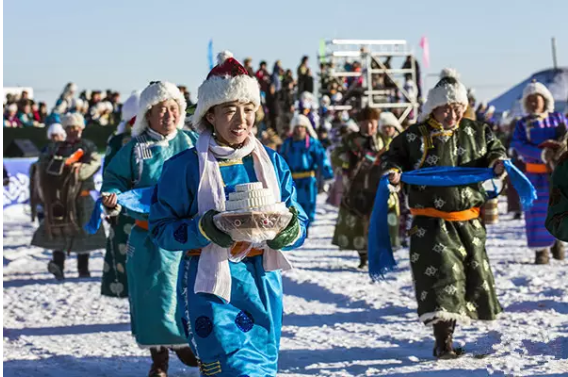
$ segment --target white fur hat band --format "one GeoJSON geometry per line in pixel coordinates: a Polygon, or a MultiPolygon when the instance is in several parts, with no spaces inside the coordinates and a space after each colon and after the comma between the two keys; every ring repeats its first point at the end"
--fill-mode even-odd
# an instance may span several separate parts
{"type": "Polygon", "coordinates": [[[48,139],[51,139],[53,135],[61,135],[66,136],[66,133],[62,125],[58,123],[54,123],[48,128],[47,135],[48,139]]]}
{"type": "Polygon", "coordinates": [[[137,115],[138,111],[141,93],[141,90],[135,90],[131,95],[122,105],[121,114],[122,120],[128,122],[137,115]]]}
{"type": "Polygon", "coordinates": [[[218,55],[219,64],[212,69],[207,78],[201,85],[198,90],[197,107],[194,114],[193,124],[197,126],[198,133],[202,131],[207,127],[202,121],[209,110],[214,106],[229,102],[236,101],[255,104],[255,111],[259,108],[261,101],[259,84],[255,78],[249,76],[247,71],[238,61],[234,59],[229,51],[224,51],[218,55]]]}
{"type": "Polygon", "coordinates": [[[64,129],[65,128],[72,126],[77,126],[83,129],[85,128],[85,121],[83,116],[79,113],[68,113],[70,114],[63,115],[61,118],[61,123],[64,129]]]}
{"type": "Polygon", "coordinates": [[[302,114],[296,114],[292,119],[290,125],[290,132],[292,133],[296,127],[305,127],[311,137],[317,139],[317,135],[314,129],[313,128],[309,118],[302,114]]]}
{"type": "Polygon", "coordinates": [[[523,94],[521,102],[522,109],[525,114],[529,114],[530,112],[526,106],[526,102],[529,96],[535,94],[539,94],[544,98],[545,102],[545,112],[554,112],[554,99],[551,93],[545,85],[534,80],[527,85],[523,91],[523,94]]]}
{"type": "Polygon", "coordinates": [[[378,124],[380,129],[381,129],[386,126],[391,126],[395,128],[398,132],[402,132],[403,130],[401,125],[397,118],[393,113],[389,112],[382,112],[380,115],[378,124]]]}
{"type": "Polygon", "coordinates": [[[449,104],[461,104],[465,106],[469,104],[466,87],[454,77],[444,77],[428,93],[426,103],[424,104],[422,116],[424,118],[428,117],[436,108],[449,104]]]}
{"type": "Polygon", "coordinates": [[[140,95],[138,110],[136,116],[136,120],[132,128],[132,136],[137,136],[143,133],[148,127],[148,123],[146,118],[146,114],[152,107],[161,102],[171,99],[175,100],[179,106],[179,117],[178,124],[175,126],[179,129],[182,129],[184,124],[184,118],[187,104],[183,95],[177,87],[177,86],[169,82],[153,82],[144,89],[140,95]]]}

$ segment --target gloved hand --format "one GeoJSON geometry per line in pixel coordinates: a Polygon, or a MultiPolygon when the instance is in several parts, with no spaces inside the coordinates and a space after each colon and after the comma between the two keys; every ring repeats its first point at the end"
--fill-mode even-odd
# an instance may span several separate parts
{"type": "Polygon", "coordinates": [[[292,206],[289,209],[293,216],[290,222],[287,227],[280,232],[273,240],[268,240],[267,244],[271,249],[278,250],[290,245],[295,240],[298,235],[300,225],[298,217],[298,212],[296,208],[292,206]]]}
{"type": "Polygon", "coordinates": [[[200,226],[202,230],[209,239],[214,243],[222,247],[227,248],[231,247],[234,242],[231,236],[220,230],[217,227],[214,223],[213,217],[221,212],[214,210],[209,210],[204,214],[200,220],[200,226]]]}

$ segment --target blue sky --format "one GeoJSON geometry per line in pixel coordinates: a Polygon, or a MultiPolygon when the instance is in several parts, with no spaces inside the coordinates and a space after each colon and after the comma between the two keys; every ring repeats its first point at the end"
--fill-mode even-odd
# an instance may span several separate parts
{"type": "Polygon", "coordinates": [[[430,40],[431,68],[425,73],[438,73],[443,67],[450,66],[458,69],[465,84],[475,87],[479,99],[490,99],[534,72],[552,66],[550,36],[556,36],[559,66],[568,66],[568,1],[480,0],[468,2],[442,0],[420,1],[390,1],[366,0],[337,2],[298,0],[275,2],[252,0],[235,2],[223,1],[189,1],[101,0],[89,2],[62,0],[28,2],[9,0],[4,2],[4,86],[33,86],[38,100],[47,100],[50,108],[66,82],[75,81],[81,89],[102,89],[113,88],[122,92],[124,98],[134,89],[143,87],[151,80],[165,80],[188,85],[195,100],[197,88],[208,72],[207,47],[209,39],[213,39],[215,52],[229,48],[239,60],[251,55],[255,68],[261,59],[268,60],[270,69],[275,59],[280,59],[285,67],[295,69],[302,54],[310,55],[312,69],[316,71],[316,57],[320,39],[405,39],[419,52],[418,42],[423,34],[430,40]]]}

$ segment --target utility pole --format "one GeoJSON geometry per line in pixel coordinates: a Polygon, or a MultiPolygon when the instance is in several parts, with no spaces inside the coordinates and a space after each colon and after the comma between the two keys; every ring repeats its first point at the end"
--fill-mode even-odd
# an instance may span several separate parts
{"type": "Polygon", "coordinates": [[[558,66],[557,61],[556,42],[555,36],[554,38],[553,36],[551,41],[552,45],[552,52],[553,64],[553,68],[556,70],[558,66]]]}

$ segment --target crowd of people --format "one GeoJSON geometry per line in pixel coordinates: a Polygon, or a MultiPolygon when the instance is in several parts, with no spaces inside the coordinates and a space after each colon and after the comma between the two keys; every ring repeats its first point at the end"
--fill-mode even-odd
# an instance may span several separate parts
{"type": "MultiPolygon", "coordinates": [[[[29,97],[29,93],[25,89],[19,94],[7,94],[4,103],[4,127],[18,128],[29,127],[48,127],[56,123],[61,125],[61,116],[70,113],[77,113],[83,116],[86,126],[94,125],[115,127],[120,123],[122,105],[120,93],[109,89],[105,91],[97,90],[84,90],[79,93],[76,83],[67,83],[53,107],[49,110],[46,102],[37,102],[29,97]]],[[[190,94],[186,86],[180,85],[179,88],[187,102],[191,104],[190,94]]]]}
{"type": "MultiPolygon", "coordinates": [[[[296,78],[277,61],[271,74],[263,60],[255,73],[248,58],[242,65],[226,50],[199,88],[195,106],[189,100],[189,93],[169,82],[154,82],[131,95],[119,109],[120,125],[108,143],[98,204],[88,194],[93,188],[93,174],[103,164],[91,142],[80,137],[91,112],[76,111],[75,85],[68,85],[55,107],[61,109],[61,139],[54,139],[37,162],[35,182],[45,213],[31,244],[54,251],[47,269],[62,281],[66,253],[77,252],[79,276],[89,276],[89,252],[106,247],[101,294],[112,297],[128,297],[133,337],[140,346],[149,349],[151,361],[149,376],[166,377],[170,349],[186,364],[199,367],[203,376],[276,376],[282,319],[282,280],[279,272],[290,268],[285,251],[301,247],[315,218],[317,194],[326,191],[328,204],[340,207],[332,243],[342,249],[358,251],[359,267],[386,272],[393,266],[392,255],[383,254],[371,240],[378,211],[388,228],[385,249],[409,245],[419,319],[434,329],[434,356],[440,359],[458,358],[464,351],[452,344],[456,323],[468,323],[471,319],[494,320],[501,311],[485,245],[484,204],[490,197],[478,180],[430,185],[409,183],[418,170],[427,178],[437,166],[457,175],[462,167],[479,168],[487,180],[487,169],[495,180],[508,179],[516,189],[523,174],[510,169],[507,148],[514,149],[528,179],[536,189],[533,207],[520,207],[526,197],[510,195],[508,199],[525,216],[528,247],[534,250],[536,264],[548,263],[549,251],[556,260],[565,258],[561,240],[568,241],[568,199],[565,176],[556,174],[550,183],[551,171],[566,171],[566,116],[554,111],[550,93],[541,83],[531,83],[523,93],[524,117],[506,125],[495,122],[491,108],[477,107],[474,96],[459,80],[455,70],[444,70],[413,122],[400,123],[396,113],[366,107],[345,111],[326,110],[321,100],[351,88],[352,83],[334,81],[318,101],[313,92],[313,79],[307,56],[301,59],[296,78]],[[291,219],[259,243],[257,236],[274,227],[273,214],[291,219]],[[105,238],[97,205],[111,228],[105,238]],[[219,220],[228,218],[236,233],[222,228],[219,220]],[[378,200],[377,191],[387,182],[384,204],[378,200]],[[133,190],[138,193],[136,203],[121,200],[133,190]],[[247,211],[226,211],[237,202],[247,211]],[[255,234],[242,240],[234,234],[255,234]],[[76,200],[61,200],[62,193],[76,200]]],[[[388,77],[377,77],[376,85],[389,86],[388,77]]],[[[88,108],[102,102],[98,94],[88,108]]],[[[111,95],[117,105],[120,97],[111,95]]]]}

